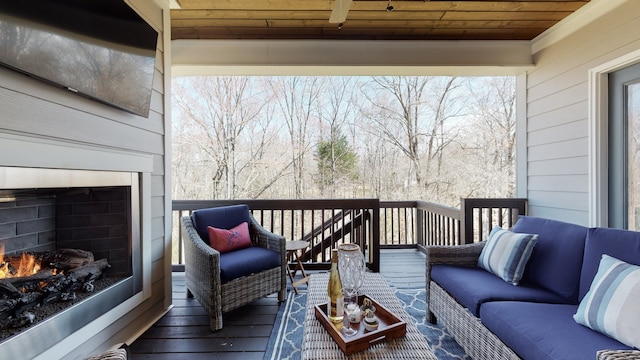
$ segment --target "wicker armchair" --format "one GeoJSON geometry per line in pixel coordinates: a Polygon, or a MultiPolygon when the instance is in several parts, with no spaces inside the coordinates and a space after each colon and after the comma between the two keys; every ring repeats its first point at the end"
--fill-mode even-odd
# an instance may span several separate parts
{"type": "MultiPolygon", "coordinates": [[[[191,216],[182,217],[182,234],[185,250],[185,278],[188,297],[195,297],[208,313],[210,317],[210,326],[213,332],[223,328],[223,314],[278,291],[278,301],[284,301],[286,297],[285,238],[267,231],[253,218],[246,205],[235,205],[226,207],[196,210],[191,216]],[[221,281],[221,253],[209,246],[207,231],[207,226],[212,226],[228,229],[247,220],[253,247],[259,247],[275,251],[281,257],[279,266],[266,269],[262,271],[245,275],[225,282],[221,281]]],[[[224,267],[224,258],[226,254],[222,254],[224,267]]]]}

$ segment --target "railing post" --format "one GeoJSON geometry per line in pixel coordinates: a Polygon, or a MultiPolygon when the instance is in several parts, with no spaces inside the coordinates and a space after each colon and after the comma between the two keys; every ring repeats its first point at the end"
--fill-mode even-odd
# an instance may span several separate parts
{"type": "Polygon", "coordinates": [[[416,206],[416,241],[417,245],[421,246],[425,246],[426,242],[424,236],[425,228],[424,215],[423,217],[424,212],[416,206]]]}
{"type": "Polygon", "coordinates": [[[528,202],[523,198],[465,198],[461,200],[461,219],[462,223],[461,240],[461,244],[467,244],[475,242],[477,234],[479,241],[483,241],[482,236],[490,231],[496,225],[506,228],[511,227],[517,220],[518,215],[526,215],[528,202]],[[508,215],[507,219],[504,219],[503,212],[506,211],[508,215]],[[487,231],[483,231],[486,219],[487,231]],[[497,211],[497,220],[494,216],[494,211],[497,211]]]}
{"type": "Polygon", "coordinates": [[[380,268],[380,202],[377,198],[376,204],[373,209],[372,219],[371,223],[372,225],[371,234],[371,238],[373,249],[373,261],[371,265],[371,271],[375,272],[379,272],[380,268]]]}
{"type": "Polygon", "coordinates": [[[473,208],[467,205],[467,201],[470,199],[461,199],[461,205],[460,214],[461,218],[460,220],[461,224],[460,233],[460,244],[467,244],[473,242],[473,208]]]}

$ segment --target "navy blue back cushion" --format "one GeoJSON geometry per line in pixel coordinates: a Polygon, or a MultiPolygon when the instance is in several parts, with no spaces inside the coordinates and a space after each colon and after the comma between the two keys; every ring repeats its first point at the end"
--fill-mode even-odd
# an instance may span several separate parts
{"type": "Polygon", "coordinates": [[[521,216],[511,230],[520,233],[538,234],[538,239],[524,272],[523,280],[537,284],[559,295],[573,303],[577,303],[578,299],[579,285],[586,236],[588,228],[583,226],[554,220],[528,216],[521,216]]]}
{"type": "Polygon", "coordinates": [[[236,205],[202,209],[197,210],[192,213],[191,217],[194,227],[202,239],[209,245],[207,227],[210,226],[222,229],[230,229],[244,222],[251,224],[251,220],[248,205],[240,204],[242,205],[236,205]]]}
{"type": "Polygon", "coordinates": [[[582,299],[588,291],[597,271],[602,255],[606,254],[631,264],[640,265],[640,232],[620,229],[606,228],[591,228],[588,232],[585,246],[583,266],[580,281],[580,293],[579,298],[582,299]]]}

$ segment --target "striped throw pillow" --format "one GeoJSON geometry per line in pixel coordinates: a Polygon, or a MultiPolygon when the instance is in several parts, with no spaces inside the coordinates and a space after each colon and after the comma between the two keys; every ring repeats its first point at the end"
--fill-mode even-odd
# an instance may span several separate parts
{"type": "Polygon", "coordinates": [[[478,262],[478,266],[498,276],[504,280],[514,285],[518,285],[523,275],[526,264],[537,241],[538,234],[515,233],[509,230],[505,230],[498,226],[495,226],[490,233],[485,245],[482,250],[478,262]]]}
{"type": "Polygon", "coordinates": [[[640,348],[640,331],[638,327],[640,323],[640,266],[632,265],[608,255],[604,254],[600,262],[598,270],[592,282],[590,289],[580,303],[574,318],[576,322],[615,339],[631,347],[640,348]]]}

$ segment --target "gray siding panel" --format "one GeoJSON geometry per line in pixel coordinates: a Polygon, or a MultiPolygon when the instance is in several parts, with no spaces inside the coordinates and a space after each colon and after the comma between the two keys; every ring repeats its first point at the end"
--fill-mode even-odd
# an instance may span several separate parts
{"type": "Polygon", "coordinates": [[[589,169],[588,156],[580,156],[546,160],[529,162],[528,167],[528,172],[529,176],[541,176],[548,175],[546,176],[563,175],[581,175],[580,182],[583,176],[588,176],[589,169]]]}
{"type": "Polygon", "coordinates": [[[587,225],[589,221],[589,190],[589,149],[591,145],[588,132],[589,88],[588,77],[589,69],[640,48],[640,1],[629,1],[606,14],[600,16],[592,22],[552,45],[538,51],[534,54],[535,68],[528,73],[527,82],[528,181],[528,195],[531,215],[555,218],[587,225]]]}
{"type": "Polygon", "coordinates": [[[529,152],[528,161],[534,161],[551,160],[561,158],[575,157],[587,155],[588,139],[586,138],[573,139],[568,133],[566,140],[559,140],[552,143],[529,146],[528,150],[529,152]]]}
{"type": "Polygon", "coordinates": [[[558,122],[558,126],[549,127],[538,130],[530,130],[528,136],[529,145],[534,146],[540,144],[547,144],[565,141],[569,139],[579,139],[588,137],[588,123],[586,119],[582,119],[578,121],[564,123],[558,122]]]}
{"type": "MultiPolygon", "coordinates": [[[[530,132],[557,126],[563,123],[572,122],[582,120],[587,121],[588,115],[588,105],[586,101],[581,102],[565,106],[558,109],[552,110],[536,116],[529,116],[529,126],[528,128],[530,132]]],[[[585,132],[587,129],[585,126],[585,132]]]]}
{"type": "MultiPolygon", "coordinates": [[[[149,218],[149,234],[143,234],[150,239],[151,248],[144,248],[143,252],[150,255],[153,263],[149,264],[152,296],[109,325],[83,344],[74,343],[75,349],[64,349],[70,353],[64,358],[82,358],[87,354],[99,352],[130,340],[163,314],[171,300],[166,298],[170,291],[170,266],[166,266],[169,253],[165,253],[169,241],[165,230],[170,228],[165,217],[170,211],[167,199],[165,174],[171,173],[165,170],[165,135],[170,124],[164,107],[170,102],[164,97],[171,92],[163,87],[170,85],[170,81],[165,81],[169,68],[165,63],[164,42],[169,43],[169,39],[162,34],[163,20],[169,20],[165,15],[168,9],[161,9],[158,3],[145,0],[132,0],[126,2],[135,4],[145,19],[150,20],[159,32],[159,38],[150,114],[148,118],[137,116],[58,88],[0,66],[0,135],[7,137],[19,137],[21,141],[10,142],[20,148],[9,149],[5,152],[20,152],[20,157],[32,166],[51,167],[82,168],[91,163],[91,154],[106,152],[109,156],[99,157],[109,164],[96,163],[91,169],[115,170],[120,167],[129,171],[149,171],[150,166],[142,170],[131,170],[139,164],[117,164],[117,156],[125,154],[124,158],[153,162],[153,170],[148,183],[150,188],[142,194],[149,197],[142,201],[150,204],[150,213],[142,215],[149,218]],[[30,149],[25,143],[52,144],[54,149],[69,149],[65,156],[46,156],[30,149]],[[74,149],[82,149],[85,159],[77,159],[74,149]]],[[[0,165],[12,165],[5,154],[0,154],[0,165]]]]}

